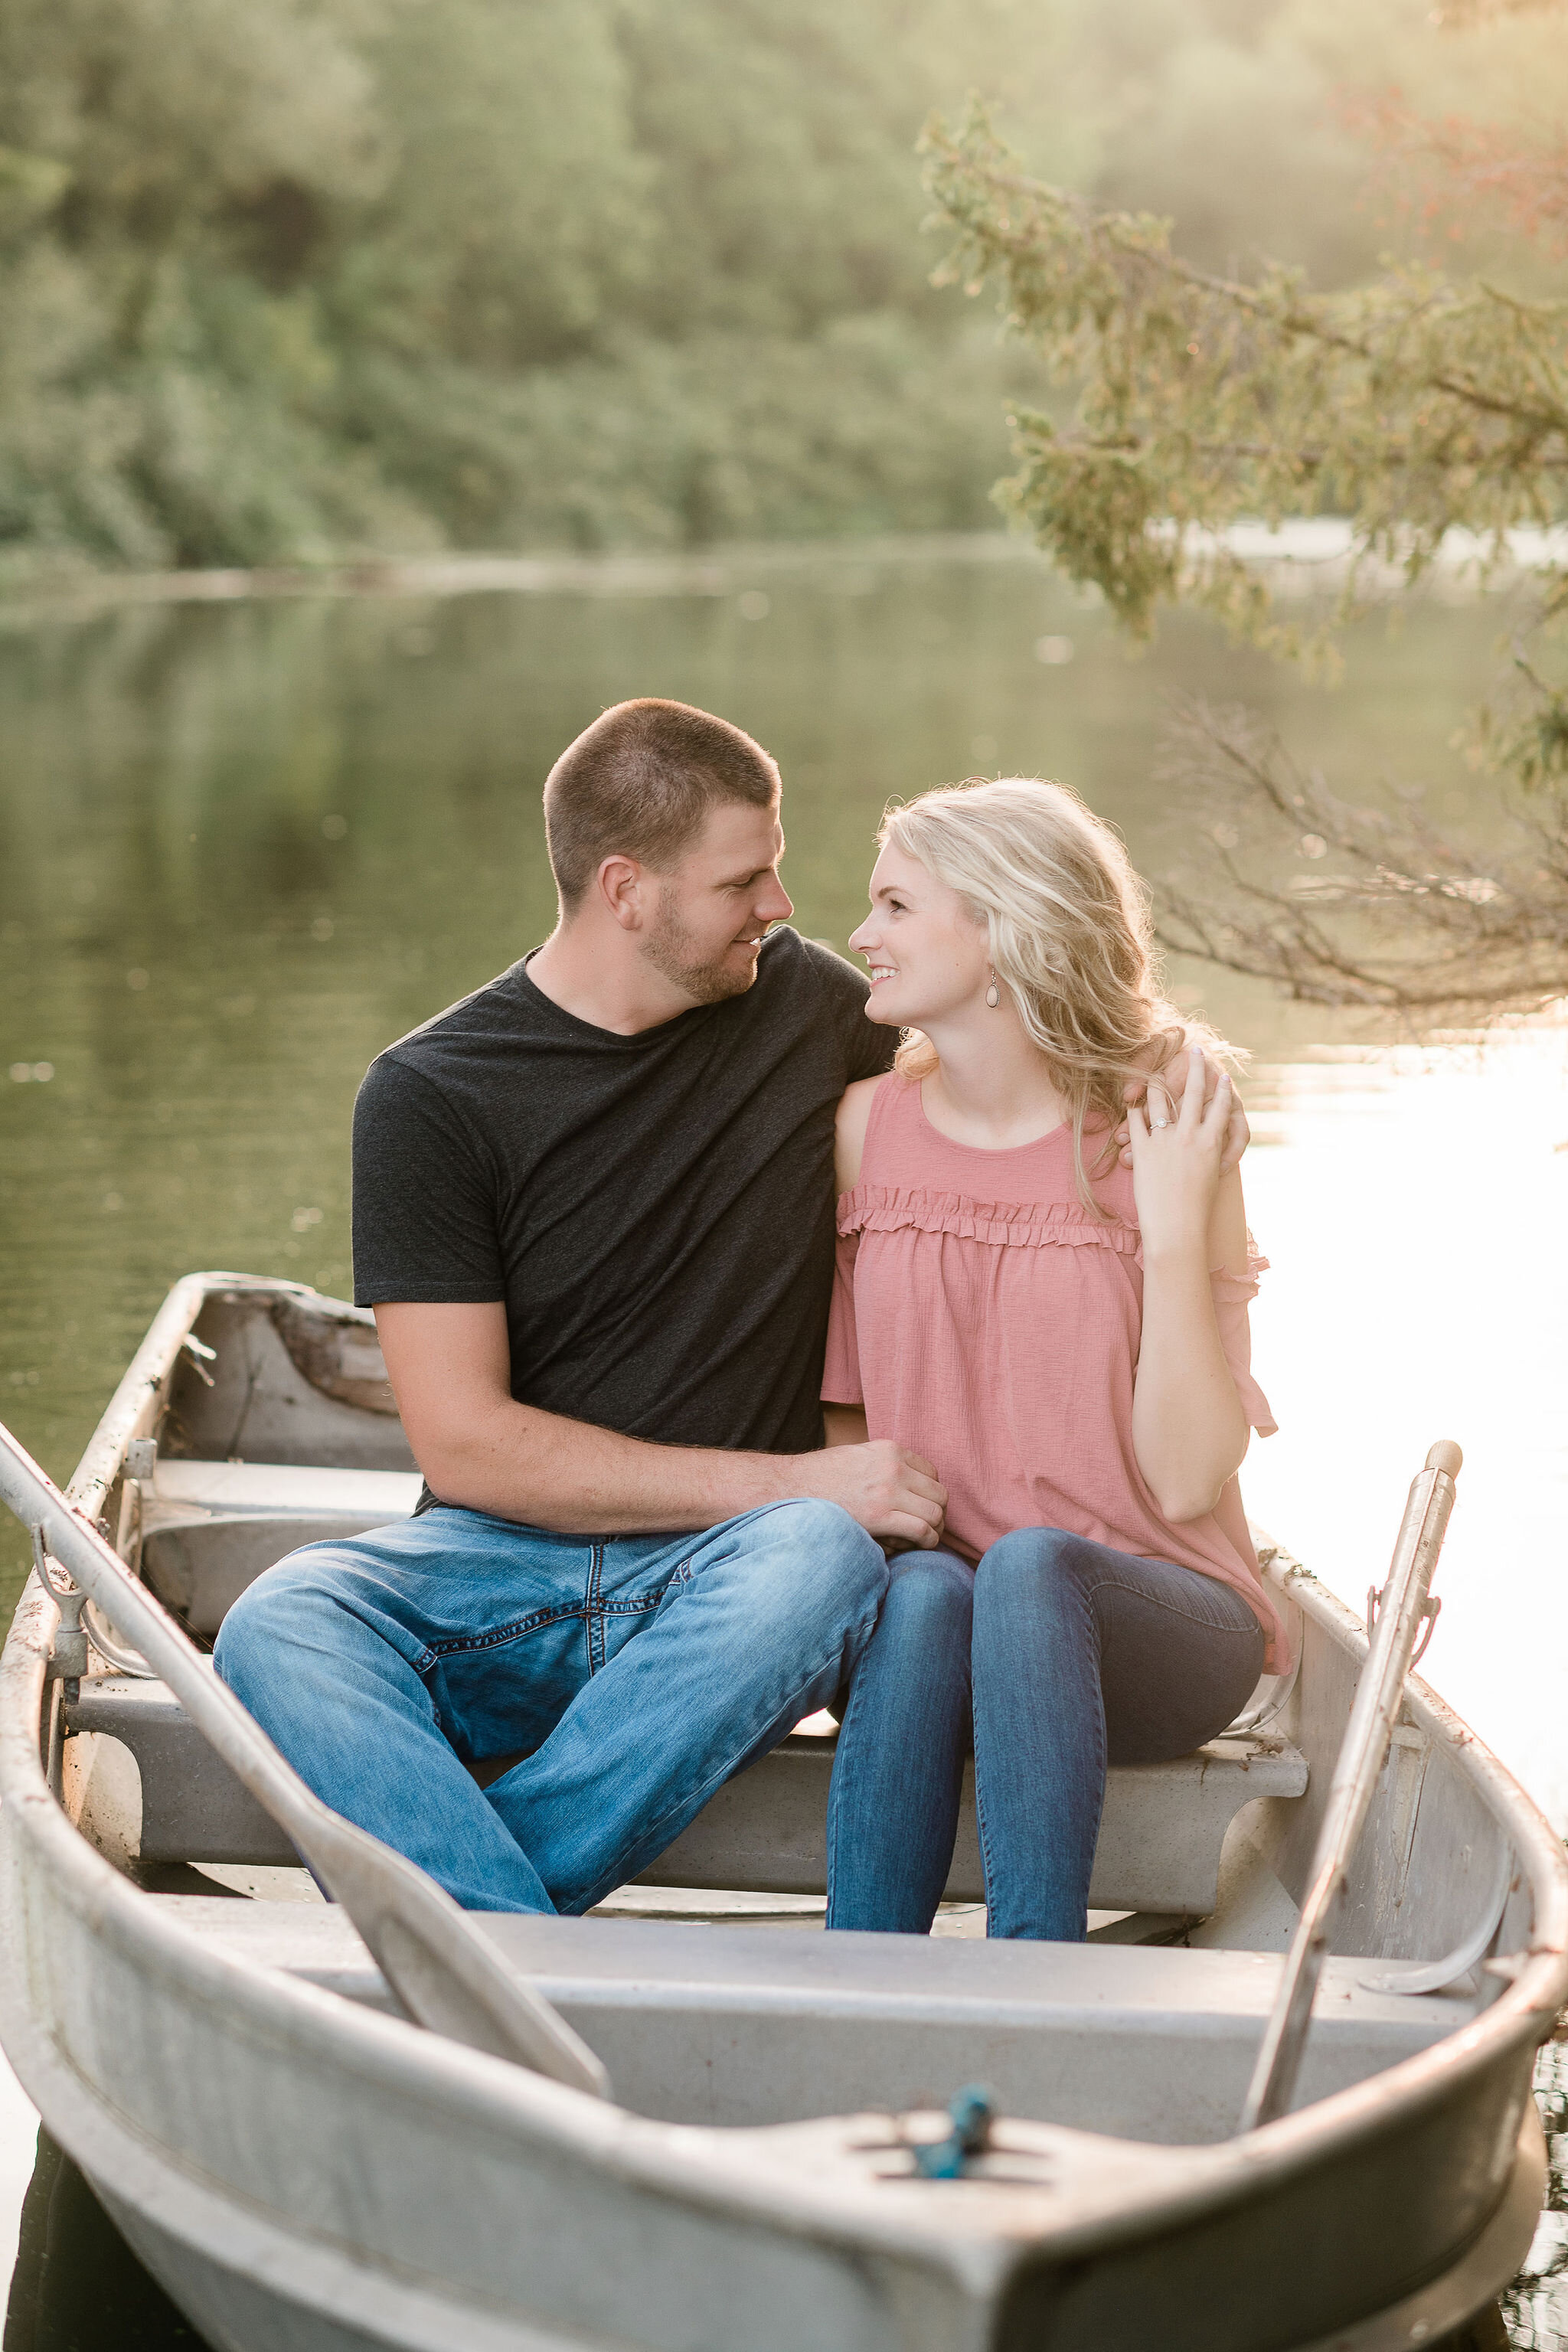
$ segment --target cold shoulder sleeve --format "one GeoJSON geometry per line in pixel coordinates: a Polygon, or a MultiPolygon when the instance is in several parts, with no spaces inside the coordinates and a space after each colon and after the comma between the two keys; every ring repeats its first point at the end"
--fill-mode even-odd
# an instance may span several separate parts
{"type": "Polygon", "coordinates": [[[1248,1425],[1264,1437],[1277,1433],[1278,1427],[1270,1405],[1251,1370],[1249,1307],[1258,1289],[1258,1276],[1268,1268],[1268,1261],[1259,1254],[1249,1231],[1247,1237],[1247,1262],[1245,1275],[1233,1274],[1223,1267],[1211,1272],[1210,1281],[1220,1339],[1248,1425]]]}
{"type": "Polygon", "coordinates": [[[821,1394],[823,1402],[860,1406],[865,1401],[858,1360],[854,1292],[854,1274],[859,1237],[857,1232],[840,1234],[837,1243],[835,1271],[821,1394]]]}

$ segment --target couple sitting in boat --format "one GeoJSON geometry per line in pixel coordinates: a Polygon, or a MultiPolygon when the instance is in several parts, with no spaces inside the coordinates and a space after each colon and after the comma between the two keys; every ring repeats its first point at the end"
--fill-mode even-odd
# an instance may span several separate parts
{"type": "Polygon", "coordinates": [[[1251,1553],[1235,1479],[1250,1429],[1273,1425],[1248,1369],[1247,1303],[1255,1287],[1237,1166],[1247,1131],[1227,1082],[1154,992],[1144,898],[1117,838],[1061,786],[1016,780],[932,791],[887,818],[858,950],[872,979],[786,928],[778,768],[744,732],[686,705],[645,698],[609,709],[562,754],[544,788],[560,922],[542,949],[381,1055],[360,1091],[353,1135],[355,1293],[375,1310],[391,1381],[426,1488],[411,1521],[300,1550],[263,1576],[228,1614],[216,1664],[313,1789],[477,1909],[582,1912],[651,1864],[721,1784],[819,1707],[842,1715],[830,1794],[828,1927],[924,1933],[941,1898],[973,1743],[992,1935],[1080,1938],[1108,1764],[1184,1754],[1233,1718],[1282,1637],[1251,1553]]]}

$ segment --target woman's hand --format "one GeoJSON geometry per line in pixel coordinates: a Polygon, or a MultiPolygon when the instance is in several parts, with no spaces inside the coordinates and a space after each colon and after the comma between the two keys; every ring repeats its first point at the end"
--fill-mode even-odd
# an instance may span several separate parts
{"type": "Polygon", "coordinates": [[[1160,1076],[1149,1079],[1144,1104],[1131,1107],[1129,1116],[1135,1202],[1145,1261],[1189,1256],[1206,1268],[1206,1250],[1217,1192],[1226,1160],[1233,1109],[1231,1080],[1222,1072],[1209,1093],[1210,1068],[1204,1055],[1189,1053],[1184,1084],[1178,1106],[1160,1076]]]}
{"type": "MultiPolygon", "coordinates": [[[[1159,1083],[1173,1100],[1180,1096],[1195,1060],[1205,1068],[1205,1100],[1222,1074],[1194,1048],[1183,1047],[1169,1063],[1156,1082],[1139,1078],[1129,1082],[1124,1089],[1124,1101],[1130,1107],[1145,1102],[1149,1084],[1159,1083]]],[[[1230,1109],[1221,1173],[1227,1173],[1239,1165],[1252,1138],[1243,1102],[1230,1081],[1230,1109]]],[[[1122,1167],[1133,1166],[1129,1118],[1118,1129],[1115,1139],[1122,1167]]]]}

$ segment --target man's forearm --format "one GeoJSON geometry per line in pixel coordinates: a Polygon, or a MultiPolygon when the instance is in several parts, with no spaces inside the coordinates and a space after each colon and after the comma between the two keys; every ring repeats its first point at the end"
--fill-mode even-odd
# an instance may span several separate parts
{"type": "Polygon", "coordinates": [[[441,1501],[566,1534],[676,1531],[708,1527],[801,1491],[790,1477],[791,1456],[651,1444],[509,1400],[461,1433],[425,1444],[421,1465],[432,1491],[441,1501]]]}
{"type": "Polygon", "coordinates": [[[837,1504],[882,1543],[931,1546],[940,1538],[946,1497],[931,1465],[891,1441],[820,1448],[793,1455],[651,1444],[519,1402],[508,1393],[510,1339],[501,1303],[378,1303],[377,1324],[405,1430],[434,1496],[449,1504],[570,1535],[675,1532],[703,1528],[795,1497],[837,1504]]]}

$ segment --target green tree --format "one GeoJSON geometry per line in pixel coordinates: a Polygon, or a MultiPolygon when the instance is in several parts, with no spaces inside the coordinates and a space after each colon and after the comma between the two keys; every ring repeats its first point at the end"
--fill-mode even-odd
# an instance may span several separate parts
{"type": "Polygon", "coordinates": [[[923,207],[911,142],[931,99],[980,54],[953,0],[866,0],[851,10],[812,0],[784,13],[744,0],[569,0],[571,37],[549,36],[553,0],[416,0],[374,45],[383,105],[401,141],[401,163],[344,260],[339,334],[347,426],[458,541],[468,544],[659,543],[826,531],[970,527],[985,520],[988,475],[1005,452],[1000,427],[975,432],[975,368],[1002,386],[1007,364],[954,303],[931,288],[918,231],[923,207]],[[549,51],[548,77],[530,68],[531,43],[549,51]]]}
{"type": "Polygon", "coordinates": [[[784,12],[752,0],[7,0],[0,40],[0,572],[57,558],[135,565],[269,562],[434,544],[596,544],[818,530],[973,526],[1005,442],[974,424],[975,370],[1003,388],[1010,367],[924,275],[913,139],[929,104],[1000,47],[955,0],[805,0],[784,12]]]}
{"type": "Polygon", "coordinates": [[[331,448],[322,413],[333,365],[303,281],[302,260],[329,236],[332,221],[374,188],[386,163],[365,65],[339,26],[305,0],[13,0],[0,16],[0,137],[5,154],[0,211],[0,542],[139,563],[198,561],[321,542],[330,533],[395,529],[412,519],[368,470],[331,448]]]}
{"type": "MultiPolygon", "coordinates": [[[[1165,603],[1206,608],[1236,635],[1286,656],[1325,660],[1337,631],[1370,594],[1413,593],[1463,533],[1483,579],[1510,569],[1511,533],[1568,526],[1568,300],[1517,280],[1540,271],[1563,159],[1523,138],[1404,118],[1405,136],[1441,166],[1445,136],[1470,164],[1506,152],[1514,169],[1501,190],[1527,247],[1514,285],[1408,259],[1338,291],[1315,291],[1300,268],[1269,261],[1245,272],[1200,267],[1175,249],[1168,219],[1100,205],[1027,175],[976,105],[959,129],[928,133],[929,185],[955,236],[948,273],[973,289],[998,281],[1008,327],[1042,358],[1060,394],[1012,419],[1019,469],[1001,492],[1068,576],[1099,591],[1129,632],[1145,634],[1165,603]],[[1277,604],[1269,573],[1237,551],[1237,526],[1310,516],[1347,519],[1342,587],[1331,615],[1310,631],[1277,604]]],[[[1516,629],[1498,695],[1476,717],[1468,754],[1510,811],[1481,845],[1442,832],[1415,798],[1355,799],[1299,765],[1242,711],[1190,710],[1176,733],[1170,772],[1192,807],[1191,853],[1163,891],[1169,943],[1234,970],[1268,977],[1304,1002],[1394,1010],[1424,1024],[1533,1007],[1568,992],[1568,695],[1563,685],[1568,573],[1550,571],[1516,629]]]]}
{"type": "Polygon", "coordinates": [[[1356,207],[1361,151],[1331,104],[1336,84],[1390,73],[1426,0],[7,0],[0,20],[0,580],[55,562],[250,565],[452,544],[562,546],[982,526],[1006,448],[1003,398],[1040,399],[1037,362],[929,278],[914,140],[930,108],[972,82],[990,92],[1037,171],[1118,204],[1179,212],[1189,257],[1221,274],[1259,237],[1331,286],[1373,266],[1374,224],[1356,207]]]}

